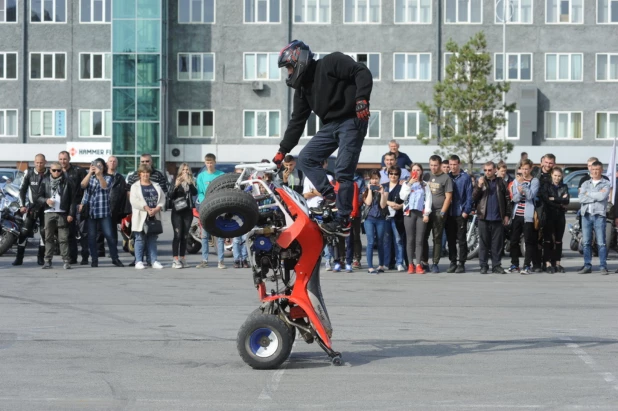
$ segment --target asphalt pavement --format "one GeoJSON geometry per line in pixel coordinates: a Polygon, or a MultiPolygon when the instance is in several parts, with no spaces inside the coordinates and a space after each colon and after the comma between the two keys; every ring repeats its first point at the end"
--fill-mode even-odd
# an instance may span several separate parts
{"type": "MultiPolygon", "coordinates": [[[[79,266],[64,271],[58,263],[53,270],[41,270],[36,263],[34,246],[28,250],[24,266],[12,268],[13,253],[0,257],[0,410],[270,410],[309,409],[332,410],[618,410],[618,293],[617,254],[611,252],[610,276],[575,274],[583,261],[578,254],[565,250],[566,274],[502,275],[479,275],[477,260],[468,263],[468,273],[411,275],[391,271],[374,277],[361,270],[351,273],[322,272],[322,288],[334,329],[333,346],[343,354],[344,365],[332,366],[320,347],[297,338],[290,359],[277,371],[255,371],[243,363],[236,350],[236,335],[244,319],[259,305],[249,269],[218,268],[171,270],[171,229],[167,213],[166,231],[158,245],[165,270],[114,268],[108,258],[101,258],[99,268],[79,266]]],[[[125,264],[132,260],[128,254],[120,253],[125,264]]],[[[188,261],[197,264],[201,258],[195,254],[188,261]]]]}

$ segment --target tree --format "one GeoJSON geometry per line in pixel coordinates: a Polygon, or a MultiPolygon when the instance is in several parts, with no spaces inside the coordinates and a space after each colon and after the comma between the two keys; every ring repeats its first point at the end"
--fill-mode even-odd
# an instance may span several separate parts
{"type": "MultiPolygon", "coordinates": [[[[487,44],[484,32],[479,32],[461,47],[451,39],[446,45],[447,52],[451,53],[444,80],[434,85],[434,107],[419,101],[419,106],[430,123],[440,127],[441,139],[437,142],[439,149],[435,152],[444,156],[456,153],[461,157],[463,163],[468,165],[468,169],[472,170],[475,162],[487,157],[504,160],[513,148],[512,144],[502,139],[496,139],[497,132],[506,124],[505,114],[515,111],[515,104],[502,105],[502,94],[509,91],[509,82],[491,82],[492,66],[490,54],[486,50],[487,44]]],[[[431,136],[421,136],[421,141],[425,144],[429,144],[431,136]]]]}

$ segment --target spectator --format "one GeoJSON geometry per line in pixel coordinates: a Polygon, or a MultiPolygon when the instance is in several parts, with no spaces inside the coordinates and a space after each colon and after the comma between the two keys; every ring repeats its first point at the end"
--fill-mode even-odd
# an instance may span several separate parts
{"type": "Polygon", "coordinates": [[[110,192],[112,181],[112,177],[107,174],[107,165],[103,159],[98,158],[91,163],[91,167],[81,183],[81,187],[85,190],[83,198],[79,207],[80,214],[83,212],[87,215],[88,237],[90,252],[92,258],[91,267],[98,267],[98,255],[97,234],[100,229],[106,239],[113,265],[120,267],[125,267],[118,258],[117,241],[113,234],[114,229],[112,226],[110,200],[110,192]],[[84,206],[88,210],[84,212],[84,206]]]}
{"type": "Polygon", "coordinates": [[[431,174],[430,175],[428,184],[432,194],[432,212],[425,232],[423,248],[423,263],[428,267],[429,252],[428,251],[428,241],[430,233],[433,233],[433,263],[431,267],[431,272],[436,273],[440,272],[439,265],[442,249],[441,238],[444,230],[445,216],[446,216],[452,200],[452,180],[449,175],[443,172],[441,168],[442,160],[440,156],[436,155],[432,155],[429,160],[431,174]]]}
{"type": "MultiPolygon", "coordinates": [[[[380,172],[380,184],[385,184],[390,182],[390,177],[389,179],[388,171],[392,166],[396,165],[395,154],[389,152],[384,155],[383,159],[386,165],[380,172]]],[[[407,169],[401,168],[401,181],[404,181],[408,179],[410,175],[409,171],[407,169]]]]}
{"type": "Polygon", "coordinates": [[[139,176],[139,180],[132,184],[130,194],[130,201],[132,208],[132,231],[135,236],[135,254],[136,260],[135,269],[144,269],[146,265],[142,262],[144,253],[148,253],[153,269],[161,269],[164,267],[158,262],[157,255],[157,243],[158,235],[154,234],[145,234],[144,227],[147,219],[154,219],[161,220],[161,211],[165,203],[165,195],[160,185],[150,179],[152,171],[151,167],[147,164],[141,164],[137,172],[139,176]]]}
{"type": "Polygon", "coordinates": [[[541,166],[533,176],[539,180],[540,189],[545,184],[552,184],[552,170],[554,169],[556,162],[556,158],[554,154],[549,153],[542,157],[541,162],[541,166]]]}
{"type": "Polygon", "coordinates": [[[172,245],[173,250],[173,259],[172,268],[179,269],[188,267],[185,259],[187,238],[193,219],[193,198],[197,193],[196,183],[192,173],[187,163],[182,163],[179,167],[174,186],[170,194],[170,198],[172,202],[171,220],[174,233],[172,245]]]}
{"type": "MultiPolygon", "coordinates": [[[[245,235],[233,238],[232,243],[232,250],[234,263],[233,264],[233,268],[250,268],[248,260],[248,252],[246,243],[247,239],[247,233],[245,235]]],[[[258,201],[258,206],[266,205],[272,203],[272,199],[266,197],[266,199],[258,201]]],[[[264,173],[262,178],[266,181],[270,183],[270,178],[272,174],[264,173]]],[[[266,191],[262,185],[258,183],[258,187],[261,194],[265,194],[266,191]]],[[[243,168],[235,168],[235,173],[240,174],[243,172],[243,168]]],[[[259,211],[263,214],[270,211],[270,209],[266,208],[259,211]]],[[[269,160],[262,160],[261,163],[269,163],[269,160]]]]}
{"type": "Polygon", "coordinates": [[[450,172],[450,166],[449,161],[450,160],[446,159],[441,162],[441,169],[442,173],[447,174],[450,172]]]}
{"type": "MultiPolygon", "coordinates": [[[[360,256],[362,247],[362,243],[357,249],[356,241],[360,242],[360,231],[361,209],[360,205],[362,200],[360,197],[358,185],[355,180],[353,184],[354,188],[353,209],[350,215],[352,224],[350,236],[345,239],[346,263],[346,272],[353,272],[353,268],[360,268],[360,256]]],[[[338,183],[335,183],[335,189],[338,193],[338,183]]]]}
{"type": "Polygon", "coordinates": [[[607,253],[605,227],[606,223],[606,212],[609,194],[611,187],[610,182],[602,178],[603,164],[599,161],[594,161],[590,168],[590,180],[585,181],[580,188],[579,197],[581,208],[584,261],[584,265],[577,273],[582,274],[591,273],[592,269],[591,263],[592,257],[592,232],[594,230],[600,263],[599,262],[601,274],[605,275],[609,274],[607,267],[607,253]]]}
{"type": "Polygon", "coordinates": [[[511,203],[507,188],[503,178],[496,176],[496,164],[490,161],[484,164],[484,176],[479,178],[473,192],[473,198],[477,205],[476,209],[480,241],[479,248],[479,260],[481,268],[481,274],[487,274],[489,269],[488,264],[488,256],[491,251],[492,272],[496,274],[506,274],[506,271],[502,268],[501,263],[504,241],[504,226],[508,225],[511,212],[511,203]]]}
{"type": "Polygon", "coordinates": [[[421,260],[423,253],[423,246],[425,231],[432,209],[432,196],[428,185],[422,179],[423,173],[423,169],[420,164],[416,163],[412,165],[412,171],[410,179],[406,183],[402,185],[399,196],[404,202],[403,215],[404,225],[406,233],[406,239],[407,255],[409,260],[408,271],[409,274],[424,274],[425,271],[421,264],[421,260]],[[415,258],[418,263],[415,268],[415,258]]]}
{"type": "MultiPolygon", "coordinates": [[[[81,265],[87,265],[89,257],[89,248],[86,229],[80,230],[77,219],[73,217],[69,225],[69,242],[70,264],[77,264],[78,249],[77,242],[79,239],[81,250],[81,254],[82,258],[81,265]]],[[[61,151],[58,156],[58,162],[62,165],[63,171],[72,182],[75,189],[76,202],[79,203],[83,195],[83,190],[80,185],[86,175],[86,171],[80,167],[70,163],[71,157],[67,151],[61,151]]],[[[86,219],[80,216],[81,221],[86,219]]]]}
{"type": "Polygon", "coordinates": [[[282,185],[287,186],[301,195],[303,192],[303,172],[296,168],[296,159],[291,155],[289,154],[284,157],[283,164],[283,169],[281,173],[281,177],[282,185]]]}
{"type": "Polygon", "coordinates": [[[531,172],[533,164],[531,160],[527,159],[521,163],[520,171],[517,175],[512,186],[513,201],[516,205],[513,211],[513,219],[511,231],[511,263],[510,272],[519,272],[523,275],[531,274],[531,263],[535,261],[535,255],[537,251],[537,246],[538,232],[534,227],[534,219],[535,207],[534,200],[537,195],[539,188],[539,180],[532,177],[531,172]],[[525,246],[524,268],[520,271],[519,264],[520,250],[518,246],[523,231],[525,246]]]}
{"type": "Polygon", "coordinates": [[[69,226],[75,217],[76,211],[77,188],[74,182],[63,170],[62,165],[58,162],[52,164],[50,168],[50,174],[43,177],[39,185],[36,200],[38,204],[44,208],[45,220],[45,261],[42,269],[51,269],[54,250],[54,238],[57,237],[59,242],[60,250],[64,263],[64,269],[71,269],[71,258],[69,248],[69,240],[70,230],[69,226]]]}
{"type": "Polygon", "coordinates": [[[356,173],[354,180],[358,194],[356,202],[359,206],[358,212],[354,213],[354,205],[353,203],[352,222],[351,235],[349,236],[350,240],[346,240],[346,247],[349,249],[353,248],[353,258],[352,267],[359,270],[361,267],[362,248],[361,235],[362,217],[361,219],[362,209],[360,206],[363,204],[363,195],[367,188],[365,180],[361,173],[356,173]]]}
{"type": "MultiPolygon", "coordinates": [[[[587,161],[588,174],[584,175],[580,180],[578,185],[578,189],[580,189],[584,182],[590,180],[591,178],[591,171],[592,165],[594,162],[598,162],[600,160],[596,157],[590,157],[587,161]]],[[[602,178],[609,181],[608,177],[602,174],[602,178]]]]}
{"type": "Polygon", "coordinates": [[[449,255],[451,263],[447,273],[465,273],[465,262],[467,258],[468,251],[467,242],[467,221],[473,205],[472,194],[473,187],[470,176],[465,172],[461,170],[460,163],[460,159],[456,154],[449,157],[449,166],[450,170],[449,175],[452,180],[453,191],[449,214],[446,220],[446,227],[449,255]]]}
{"type": "MultiPolygon", "coordinates": [[[[396,165],[403,169],[409,170],[412,165],[412,161],[409,156],[405,153],[399,151],[400,144],[394,139],[389,142],[389,152],[395,155],[396,165]]],[[[381,161],[381,167],[387,167],[385,160],[385,155],[383,155],[381,161]]]]}
{"type": "Polygon", "coordinates": [[[117,158],[114,156],[109,156],[107,163],[108,175],[112,176],[112,181],[110,191],[110,204],[113,236],[118,243],[118,233],[117,226],[126,215],[125,209],[127,200],[126,194],[126,181],[123,175],[117,172],[118,162],[117,158]]]}
{"type": "Polygon", "coordinates": [[[502,161],[500,161],[497,166],[497,177],[501,178],[504,184],[508,186],[513,180],[513,178],[508,172],[508,168],[506,163],[502,161]]]}
{"type": "Polygon", "coordinates": [[[387,204],[389,213],[386,217],[386,222],[384,236],[385,240],[384,249],[385,262],[388,263],[391,259],[391,247],[393,244],[395,251],[395,261],[397,272],[404,272],[403,259],[403,241],[402,237],[403,225],[403,202],[399,197],[401,186],[399,182],[401,175],[401,168],[396,165],[389,168],[388,173],[390,182],[382,185],[385,193],[388,193],[387,200],[387,204]]]}
{"type": "MultiPolygon", "coordinates": [[[[168,192],[168,180],[165,174],[155,168],[153,163],[153,159],[151,154],[145,153],[140,156],[140,165],[146,165],[150,168],[151,172],[150,177],[150,181],[159,185],[166,196],[168,192]]],[[[132,184],[136,182],[141,179],[137,170],[136,172],[128,176],[127,181],[127,191],[130,192],[132,184]]]]}
{"type": "Polygon", "coordinates": [[[521,152],[520,155],[520,160],[518,164],[518,168],[519,168],[519,164],[520,166],[522,162],[528,159],[528,153],[526,152],[521,152]]]}
{"type": "Polygon", "coordinates": [[[366,249],[368,269],[368,273],[373,274],[384,273],[384,246],[383,241],[386,222],[385,218],[387,207],[387,203],[388,193],[386,193],[383,186],[379,184],[381,174],[377,171],[372,171],[370,175],[370,186],[365,192],[363,201],[366,207],[366,216],[364,225],[367,238],[367,245],[366,249]],[[377,238],[378,266],[377,271],[373,265],[373,257],[374,243],[377,238]]]}
{"type": "Polygon", "coordinates": [[[40,239],[37,258],[38,265],[44,265],[45,246],[44,241],[45,236],[44,231],[45,226],[43,208],[36,201],[37,192],[42,179],[50,174],[46,167],[46,157],[42,154],[36,154],[34,162],[34,168],[27,169],[21,183],[19,193],[20,212],[24,221],[24,225],[17,242],[18,245],[16,258],[12,264],[14,266],[22,265],[28,237],[32,235],[34,224],[37,219],[39,222],[39,229],[40,239]],[[28,202],[30,207],[25,207],[28,202]]]}
{"type": "MultiPolygon", "coordinates": [[[[210,183],[218,177],[224,174],[222,171],[216,170],[216,156],[209,152],[205,157],[205,165],[206,169],[199,174],[197,180],[197,186],[198,196],[197,201],[200,205],[204,203],[206,192],[210,183]]],[[[209,239],[210,235],[202,226],[202,262],[195,267],[198,268],[204,268],[208,267],[209,246],[209,239]]],[[[224,262],[224,256],[225,238],[217,238],[217,246],[218,268],[221,269],[226,269],[224,262]]]]}
{"type": "Polygon", "coordinates": [[[565,215],[567,206],[570,202],[570,198],[567,185],[562,182],[563,176],[562,168],[554,167],[551,173],[552,182],[547,184],[541,185],[539,196],[545,204],[545,223],[543,229],[543,243],[544,247],[543,260],[543,264],[545,271],[551,274],[557,272],[564,273],[565,271],[561,265],[562,249],[562,239],[564,234],[566,223],[565,215]]]}

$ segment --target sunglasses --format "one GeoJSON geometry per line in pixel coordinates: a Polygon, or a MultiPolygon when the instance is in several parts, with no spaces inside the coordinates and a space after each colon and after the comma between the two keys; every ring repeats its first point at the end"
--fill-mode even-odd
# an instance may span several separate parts
{"type": "Polygon", "coordinates": [[[61,169],[50,169],[50,172],[60,172],[63,170],[61,169]]]}
{"type": "Polygon", "coordinates": [[[151,161],[140,161],[141,164],[147,164],[151,163],[151,161]]]}
{"type": "Polygon", "coordinates": [[[485,172],[489,172],[494,170],[493,169],[484,169],[485,172]]]}

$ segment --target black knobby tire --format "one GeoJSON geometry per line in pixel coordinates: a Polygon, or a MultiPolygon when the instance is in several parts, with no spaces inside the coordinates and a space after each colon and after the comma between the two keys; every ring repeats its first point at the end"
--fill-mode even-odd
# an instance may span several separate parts
{"type": "Polygon", "coordinates": [[[17,240],[17,236],[6,230],[2,229],[0,229],[0,255],[2,255],[10,249],[17,240]]]}
{"type": "Polygon", "coordinates": [[[205,196],[207,196],[212,193],[218,192],[218,191],[230,189],[234,189],[237,181],[240,175],[241,174],[235,173],[226,173],[216,178],[211,182],[209,184],[206,191],[205,196]]]}
{"type": "Polygon", "coordinates": [[[200,230],[198,223],[194,220],[187,234],[186,239],[186,247],[188,254],[196,254],[200,251],[202,246],[201,241],[197,241],[192,234],[193,233],[200,230]]]}
{"type": "Polygon", "coordinates": [[[255,200],[251,194],[236,190],[224,190],[212,194],[206,197],[200,208],[200,219],[203,229],[213,236],[225,238],[230,238],[239,237],[249,232],[257,224],[259,216],[259,209],[255,200]]]}
{"type": "Polygon", "coordinates": [[[285,362],[290,355],[294,340],[291,335],[290,327],[276,315],[270,314],[264,314],[259,310],[255,310],[247,319],[238,332],[237,341],[237,348],[240,355],[244,362],[255,369],[275,369],[285,362]]]}

